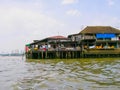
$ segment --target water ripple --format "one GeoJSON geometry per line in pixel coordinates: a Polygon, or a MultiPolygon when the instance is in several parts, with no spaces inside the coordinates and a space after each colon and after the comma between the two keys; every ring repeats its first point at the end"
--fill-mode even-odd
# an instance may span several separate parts
{"type": "Polygon", "coordinates": [[[16,58],[12,57],[14,58],[1,58],[0,63],[0,79],[1,77],[0,88],[2,90],[46,90],[119,90],[120,88],[120,60],[118,59],[107,59],[109,58],[103,59],[92,59],[68,60],[44,60],[37,62],[26,62],[20,59],[21,58],[16,58]],[[6,59],[6,63],[4,63],[5,61],[6,59]]]}

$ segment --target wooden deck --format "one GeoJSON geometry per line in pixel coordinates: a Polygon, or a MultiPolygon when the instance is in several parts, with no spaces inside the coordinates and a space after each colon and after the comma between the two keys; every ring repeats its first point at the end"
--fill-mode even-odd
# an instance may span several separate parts
{"type": "Polygon", "coordinates": [[[26,57],[32,59],[66,59],[79,58],[81,57],[81,51],[76,50],[74,51],[33,51],[29,53],[26,54],[26,57]]]}
{"type": "Polygon", "coordinates": [[[120,49],[86,49],[88,50],[84,50],[83,55],[83,57],[120,57],[120,49]]]}
{"type": "Polygon", "coordinates": [[[116,54],[120,53],[120,49],[116,49],[112,48],[114,49],[88,49],[84,51],[86,54],[114,54],[112,53],[116,54]]]}
{"type": "Polygon", "coordinates": [[[26,53],[26,58],[31,59],[68,59],[83,58],[97,58],[112,57],[120,57],[120,49],[87,49],[83,51],[77,50],[72,50],[74,51],[69,50],[65,51],[66,50],[60,51],[32,51],[28,53],[26,53]]]}

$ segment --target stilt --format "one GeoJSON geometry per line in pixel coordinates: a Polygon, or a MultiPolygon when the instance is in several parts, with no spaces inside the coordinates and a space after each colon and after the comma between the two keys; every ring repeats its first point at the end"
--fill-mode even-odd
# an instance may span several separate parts
{"type": "Polygon", "coordinates": [[[43,50],[41,54],[42,54],[41,57],[42,55],[42,60],[43,58],[43,50]]]}

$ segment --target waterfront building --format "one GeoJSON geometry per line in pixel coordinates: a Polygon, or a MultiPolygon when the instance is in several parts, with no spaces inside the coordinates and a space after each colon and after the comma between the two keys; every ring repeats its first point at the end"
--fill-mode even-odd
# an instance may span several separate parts
{"type": "Polygon", "coordinates": [[[34,42],[26,45],[26,57],[29,58],[33,58],[37,59],[42,58],[70,58],[74,56],[69,55],[75,51],[79,51],[80,54],[80,49],[81,48],[77,47],[77,42],[75,41],[73,41],[69,38],[62,36],[51,36],[53,37],[48,37],[44,39],[40,40],[34,40],[34,42]]]}
{"type": "Polygon", "coordinates": [[[82,49],[82,51],[84,54],[84,55],[88,57],[89,56],[91,57],[93,54],[93,57],[97,55],[100,56],[104,56],[108,55],[108,56],[112,55],[116,55],[115,54],[119,56],[120,54],[120,30],[112,27],[110,26],[87,26],[87,27],[80,32],[81,33],[69,35],[68,37],[71,38],[72,41],[77,41],[80,45],[82,49]]]}
{"type": "Polygon", "coordinates": [[[26,45],[26,57],[29,58],[37,59],[50,58],[73,58],[90,57],[119,57],[120,55],[120,30],[112,27],[110,26],[87,26],[87,27],[83,29],[83,30],[76,34],[72,34],[67,36],[69,37],[60,36],[56,36],[48,37],[44,39],[40,40],[34,40],[34,42],[26,45]]]}
{"type": "Polygon", "coordinates": [[[62,36],[51,36],[53,37],[48,37],[44,39],[40,40],[34,40],[34,42],[27,45],[29,48],[29,49],[33,50],[44,51],[54,51],[63,50],[70,49],[74,49],[76,44],[76,41],[73,41],[69,38],[62,36]]]}

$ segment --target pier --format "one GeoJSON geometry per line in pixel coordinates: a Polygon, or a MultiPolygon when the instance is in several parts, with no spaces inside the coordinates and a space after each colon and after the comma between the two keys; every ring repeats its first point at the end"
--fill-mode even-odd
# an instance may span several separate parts
{"type": "Polygon", "coordinates": [[[69,59],[80,58],[81,56],[81,52],[79,51],[48,51],[44,52],[43,50],[43,52],[39,51],[34,51],[28,54],[26,54],[26,57],[29,59],[69,59]]]}
{"type": "Polygon", "coordinates": [[[104,49],[98,50],[94,49],[93,51],[93,49],[89,50],[91,49],[87,50],[83,51],[83,52],[78,50],[72,51],[33,51],[26,54],[26,58],[31,59],[71,59],[86,58],[99,58],[114,57],[120,57],[120,48],[119,50],[115,49],[117,50],[113,49],[109,49],[103,50],[104,49]]]}

